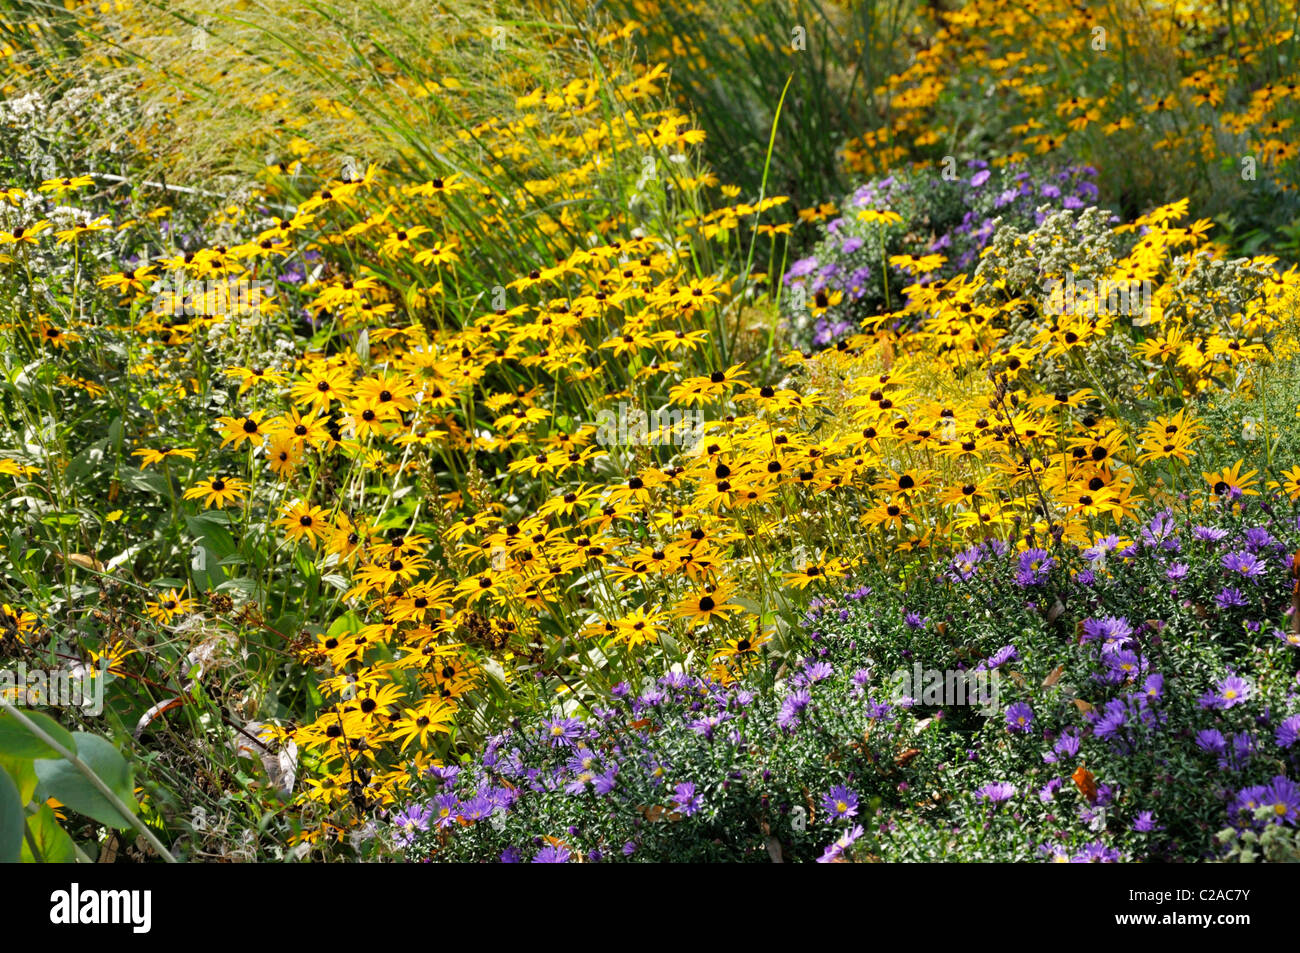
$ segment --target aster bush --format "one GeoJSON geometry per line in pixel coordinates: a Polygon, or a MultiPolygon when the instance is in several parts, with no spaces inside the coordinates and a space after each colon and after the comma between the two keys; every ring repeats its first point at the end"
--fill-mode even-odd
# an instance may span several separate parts
{"type": "Polygon", "coordinates": [[[806,349],[830,346],[858,330],[863,321],[904,306],[906,288],[914,283],[924,286],[972,273],[998,227],[1031,229],[1043,222],[1050,210],[1087,208],[1097,204],[1096,169],[1072,165],[1054,172],[1051,167],[1028,162],[991,168],[985,160],[968,160],[960,170],[952,159],[945,163],[892,173],[862,184],[839,203],[838,215],[818,226],[818,238],[810,254],[794,262],[783,275],[783,294],[791,343],[806,349]]]}
{"type": "Polygon", "coordinates": [[[902,584],[882,573],[812,607],[793,655],[729,686],[681,670],[617,687],[608,706],[516,726],[491,740],[483,756],[456,767],[430,769],[426,797],[395,817],[393,834],[414,857],[470,859],[767,859],[1168,861],[1216,857],[1227,847],[1223,827],[1256,837],[1266,826],[1296,826],[1300,802],[1300,638],[1291,620],[1292,552],[1300,543],[1300,520],[1286,502],[1229,500],[1158,516],[1082,548],[1052,544],[1020,550],[995,539],[914,568],[902,584]],[[915,670],[987,674],[996,690],[993,705],[930,698],[918,682],[899,684],[915,670]]]}

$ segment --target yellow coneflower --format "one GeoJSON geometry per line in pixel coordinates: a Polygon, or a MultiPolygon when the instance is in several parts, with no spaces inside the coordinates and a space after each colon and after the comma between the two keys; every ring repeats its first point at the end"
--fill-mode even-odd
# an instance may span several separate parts
{"type": "Polygon", "coordinates": [[[196,459],[198,452],[195,448],[181,448],[155,449],[145,448],[131,452],[133,456],[141,457],[141,469],[160,463],[172,457],[191,460],[196,459]]]}
{"type": "Polygon", "coordinates": [[[224,448],[228,444],[237,449],[246,441],[253,447],[261,446],[265,439],[266,433],[261,424],[265,411],[257,410],[244,417],[221,416],[217,423],[223,438],[220,446],[224,448]]]}
{"type": "Polygon", "coordinates": [[[145,604],[145,611],[154,621],[165,625],[171,622],[173,618],[191,613],[196,605],[196,599],[185,597],[185,590],[171,589],[159,594],[156,600],[145,604]]]}
{"type": "Polygon", "coordinates": [[[242,502],[248,488],[247,483],[239,478],[215,476],[201,480],[184,492],[183,497],[187,499],[204,499],[204,509],[214,506],[221,507],[242,502]]]}
{"type": "Polygon", "coordinates": [[[691,594],[677,603],[672,614],[676,617],[688,620],[692,628],[718,620],[724,620],[733,613],[743,610],[740,606],[726,602],[731,595],[731,589],[721,586],[706,586],[704,590],[691,594]]]}
{"type": "Polygon", "coordinates": [[[310,545],[315,545],[317,539],[326,535],[330,528],[328,513],[320,507],[311,504],[306,501],[299,500],[285,506],[282,511],[282,517],[275,521],[275,525],[283,529],[287,538],[292,541],[306,540],[310,545]]]}

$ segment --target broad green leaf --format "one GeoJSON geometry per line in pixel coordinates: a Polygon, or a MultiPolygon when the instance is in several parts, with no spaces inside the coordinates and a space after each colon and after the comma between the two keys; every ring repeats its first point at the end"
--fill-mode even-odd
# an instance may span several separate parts
{"type": "Polygon", "coordinates": [[[335,620],[327,631],[327,635],[332,637],[361,631],[365,624],[354,611],[349,610],[335,620]]]}
{"type": "Polygon", "coordinates": [[[213,591],[226,580],[226,574],[221,568],[225,560],[238,556],[238,550],[233,538],[228,530],[213,520],[208,518],[187,516],[185,520],[190,533],[195,539],[191,569],[196,587],[201,591],[213,591]]]}
{"type": "Polygon", "coordinates": [[[34,762],[30,759],[10,757],[0,754],[0,773],[7,772],[17,785],[20,798],[24,804],[31,802],[38,784],[38,780],[34,767],[34,762]]]}
{"type": "MultiPolygon", "coordinates": [[[[38,812],[28,817],[28,829],[37,846],[42,860],[47,863],[71,863],[76,861],[76,853],[72,839],[59,824],[52,809],[47,805],[42,805],[38,812]]],[[[25,838],[22,847],[22,861],[26,863],[37,862],[25,838]]]]}
{"type": "Polygon", "coordinates": [[[101,440],[92,444],[76,455],[68,464],[64,472],[65,479],[70,483],[75,483],[92,472],[94,468],[103,466],[107,441],[101,440]]]}
{"type": "Polygon", "coordinates": [[[7,772],[0,771],[0,863],[14,863],[20,859],[26,817],[16,784],[7,772]]]}
{"type": "MultiPolygon", "coordinates": [[[[52,760],[41,759],[35,762],[42,798],[54,797],[70,809],[107,825],[121,829],[131,824],[74,765],[64,759],[52,760]]],[[[76,743],[77,755],[127,806],[135,804],[130,767],[119,751],[107,740],[88,733],[78,732],[73,735],[76,743]]]]}
{"type": "MultiPolygon", "coordinates": [[[[0,754],[23,759],[58,758],[58,753],[34,735],[13,714],[2,714],[0,718],[0,754]]],[[[23,712],[24,716],[32,721],[55,741],[71,752],[74,744],[72,735],[47,715],[36,712],[23,712]]]]}
{"type": "Polygon", "coordinates": [[[45,525],[55,527],[61,526],[66,527],[74,527],[80,524],[81,518],[76,512],[55,512],[41,516],[41,522],[45,525]]]}

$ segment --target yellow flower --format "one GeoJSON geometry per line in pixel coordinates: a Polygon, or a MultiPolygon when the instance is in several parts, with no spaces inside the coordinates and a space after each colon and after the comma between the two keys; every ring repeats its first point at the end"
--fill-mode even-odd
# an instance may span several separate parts
{"type": "Polygon", "coordinates": [[[183,495],[184,499],[204,499],[204,510],[212,506],[223,507],[229,504],[238,504],[244,499],[248,486],[246,482],[234,477],[213,476],[200,481],[185,491],[183,495]]]}
{"type": "Polygon", "coordinates": [[[325,536],[330,530],[328,513],[320,507],[301,500],[287,505],[282,510],[282,517],[274,523],[283,529],[287,538],[292,541],[305,539],[309,545],[315,545],[317,538],[325,536]]]}
{"type": "Polygon", "coordinates": [[[94,181],[93,177],[88,175],[79,175],[81,176],[50,179],[43,181],[37,189],[42,193],[52,193],[59,197],[73,191],[93,185],[94,181]]]}
{"type": "Polygon", "coordinates": [[[148,615],[157,622],[164,625],[169,624],[174,617],[190,614],[196,604],[196,600],[186,597],[184,588],[179,591],[172,589],[160,594],[155,601],[145,603],[145,610],[148,615]]]}
{"type": "Polygon", "coordinates": [[[1257,491],[1250,488],[1257,482],[1254,478],[1259,471],[1251,470],[1242,475],[1241,470],[1244,461],[1238,460],[1232,467],[1211,473],[1203,473],[1203,477],[1210,486],[1216,496],[1234,495],[1258,495],[1257,491]]]}
{"type": "Polygon", "coordinates": [[[191,448],[170,448],[161,450],[145,448],[131,452],[133,456],[141,457],[141,469],[160,463],[171,457],[177,457],[183,459],[194,460],[197,456],[198,450],[191,448]]]}

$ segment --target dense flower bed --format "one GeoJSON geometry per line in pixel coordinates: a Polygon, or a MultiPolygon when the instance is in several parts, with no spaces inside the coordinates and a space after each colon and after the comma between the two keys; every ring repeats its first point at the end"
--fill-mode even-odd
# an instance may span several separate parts
{"type": "Polygon", "coordinates": [[[431,769],[424,784],[429,796],[391,815],[391,832],[413,857],[518,861],[658,859],[761,860],[913,859],[1114,861],[1191,859],[1221,854],[1220,830],[1296,824],[1300,805],[1300,636],[1292,610],[1292,553],[1300,544],[1300,520],[1286,501],[1251,501],[1230,494],[1199,512],[1165,513],[1081,549],[1044,542],[1020,550],[997,539],[967,548],[898,585],[883,573],[815,603],[804,621],[812,650],[786,666],[766,667],[730,685],[681,669],[618,684],[608,704],[514,724],[467,764],[431,769]]]}
{"type": "Polygon", "coordinates": [[[64,857],[99,852],[115,824],[138,858],[731,859],[1178,859],[1288,855],[1295,826],[1295,506],[1300,500],[1300,276],[1295,222],[1291,10],[1158,9],[1091,45],[1089,10],[1049,0],[993,16],[986,0],[908,7],[886,30],[873,3],[829,7],[793,29],[785,0],[638,7],[635,20],[538,1],[505,23],[494,8],[367,0],[338,9],[234,0],[212,19],[198,0],[161,4],[51,4],[0,26],[0,542],[0,661],[103,669],[103,719],[67,707],[54,714],[113,752],[121,802],[84,811],[33,781],[32,761],[59,760],[6,708],[0,734],[28,754],[0,770],[0,832],[38,827],[64,857]]]}

